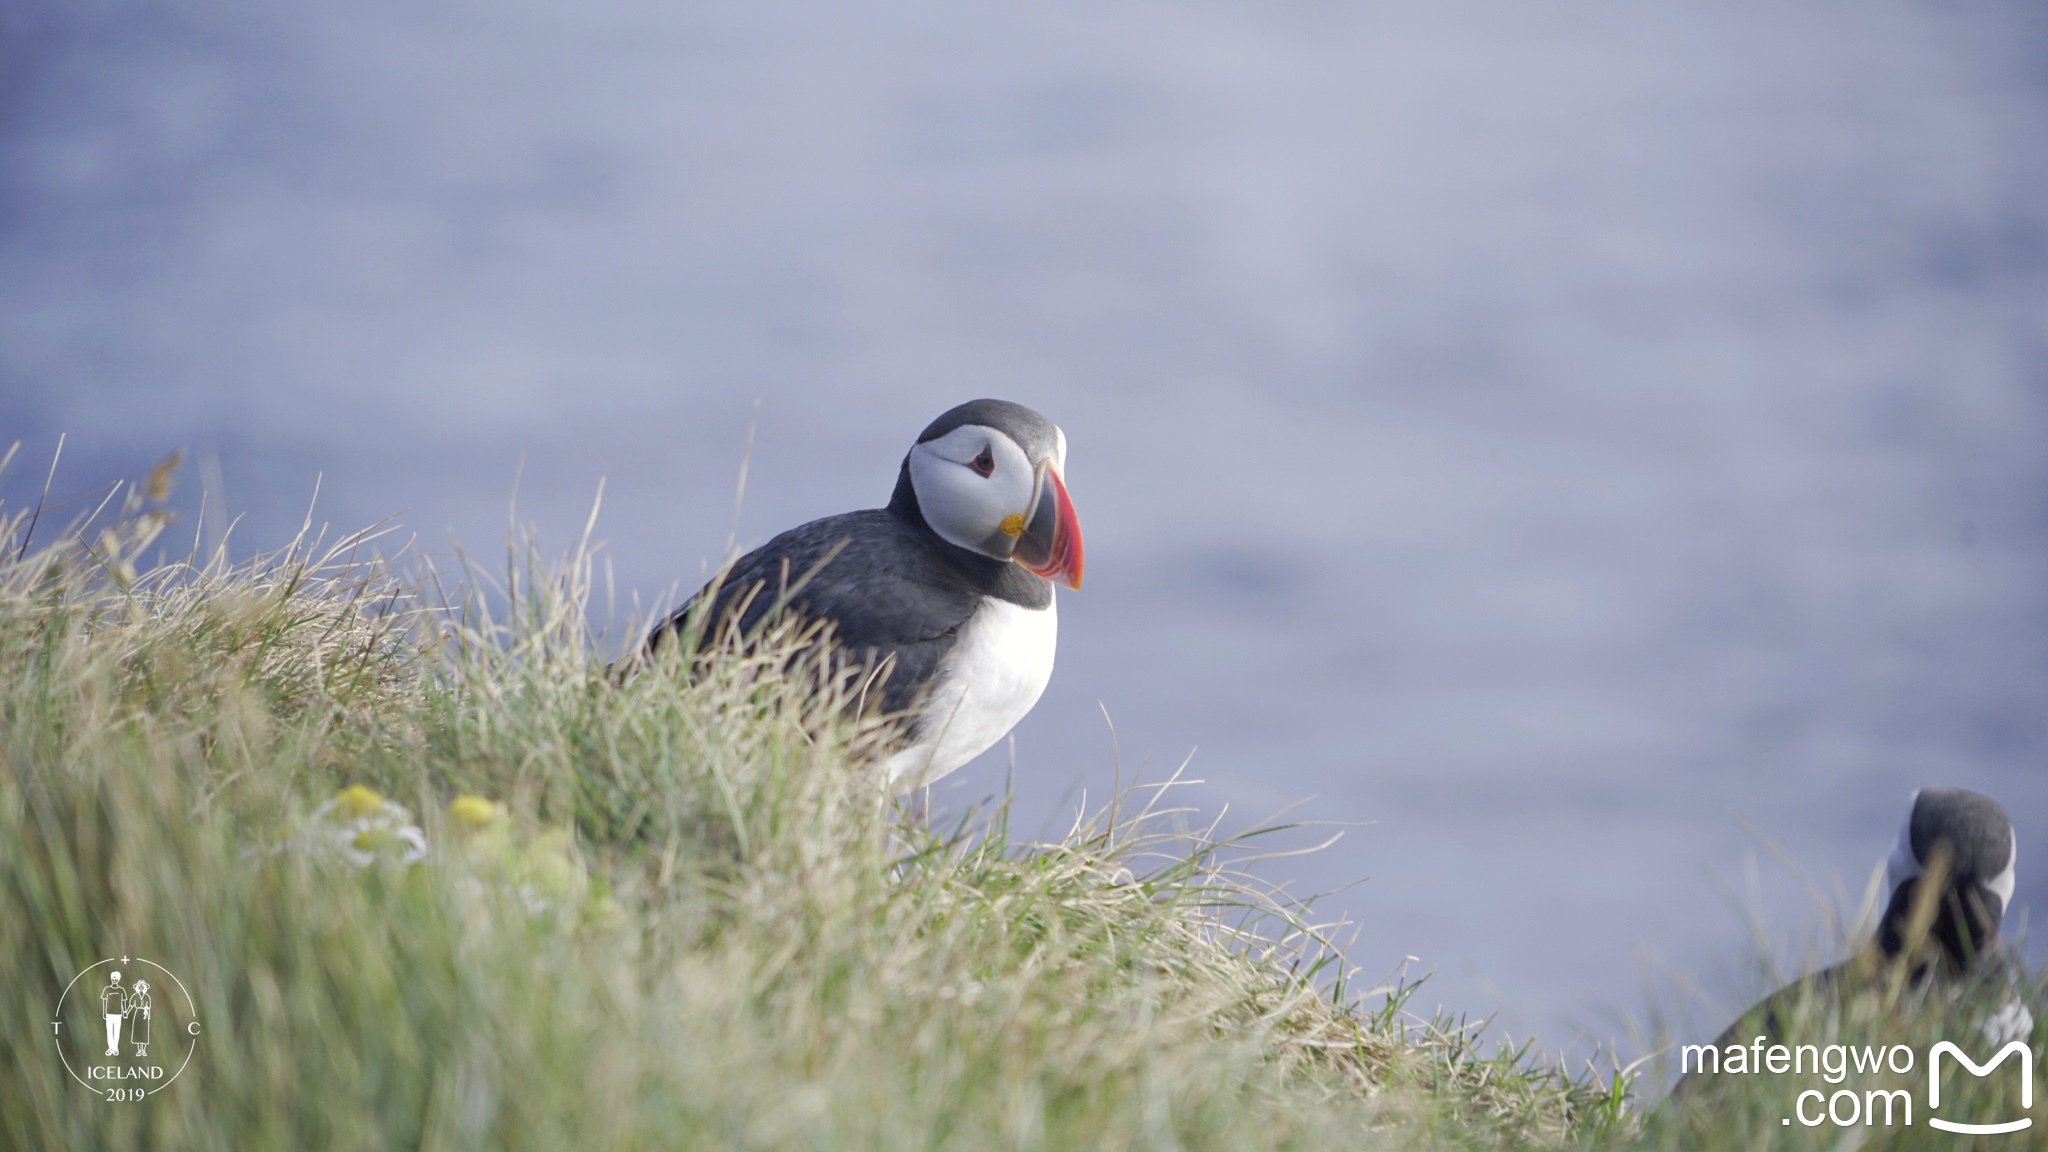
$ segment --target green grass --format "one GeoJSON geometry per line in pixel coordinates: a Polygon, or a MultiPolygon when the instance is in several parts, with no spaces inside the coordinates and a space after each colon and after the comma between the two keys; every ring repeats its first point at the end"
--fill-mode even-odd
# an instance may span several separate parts
{"type": "MultiPolygon", "coordinates": [[[[1565,1074],[1520,1051],[1489,1051],[1474,1029],[1408,1012],[1413,983],[1361,992],[1306,916],[1241,873],[1247,843],[1185,832],[1156,789],[1133,789],[1050,844],[1014,840],[999,805],[958,827],[930,828],[874,782],[886,724],[848,715],[844,684],[820,673],[798,625],[615,677],[586,629],[587,554],[543,566],[522,548],[490,598],[473,572],[453,582],[390,570],[362,538],[323,548],[305,538],[255,561],[141,561],[159,543],[166,472],[133,492],[109,528],[53,534],[19,552],[26,517],[1,520],[0,703],[0,1131],[21,1148],[1226,1149],[1705,1144],[1691,1112],[1638,1121],[1624,1074],[1565,1074]],[[50,1032],[59,998],[80,970],[116,954],[155,958],[183,980],[205,1025],[180,1080],[141,1103],[106,1103],[67,1073],[50,1032]],[[429,850],[408,863],[411,828],[429,850]]],[[[1760,1092],[1720,1113],[1762,1120],[1783,1110],[1760,1092]]],[[[67,1027],[91,1030],[96,1012],[67,999],[67,1027]]]]}

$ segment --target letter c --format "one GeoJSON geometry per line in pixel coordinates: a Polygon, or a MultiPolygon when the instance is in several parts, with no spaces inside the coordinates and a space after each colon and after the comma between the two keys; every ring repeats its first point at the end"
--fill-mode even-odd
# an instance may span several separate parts
{"type": "Polygon", "coordinates": [[[1809,1127],[1821,1125],[1826,1120],[1825,1112],[1809,1120],[1804,1111],[1804,1104],[1807,1098],[1811,1097],[1820,1102],[1825,1102],[1825,1095],[1817,1090],[1808,1090],[1801,1093],[1797,1098],[1795,1106],[1795,1111],[1801,1124],[1809,1127]]]}
{"type": "Polygon", "coordinates": [[[199,1034],[200,1030],[200,1023],[196,1020],[188,1023],[188,1034],[195,1036],[199,1034]]]}

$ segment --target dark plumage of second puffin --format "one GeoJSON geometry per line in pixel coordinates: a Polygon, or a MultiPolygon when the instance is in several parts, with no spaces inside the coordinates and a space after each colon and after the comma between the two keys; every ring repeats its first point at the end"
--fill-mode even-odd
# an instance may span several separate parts
{"type": "Polygon", "coordinates": [[[680,633],[706,593],[716,593],[699,626],[707,636],[731,622],[746,634],[782,608],[832,624],[835,644],[851,658],[876,669],[882,710],[908,718],[905,747],[889,760],[889,773],[898,783],[924,783],[956,768],[995,742],[1034,704],[1050,675],[1056,626],[1053,583],[1080,586],[1083,553],[1078,523],[1062,479],[1066,440],[1061,430],[1029,407],[985,398],[954,407],[927,426],[905,457],[887,506],[818,519],[782,533],[740,559],[656,628],[646,643],[650,652],[680,633]]]}

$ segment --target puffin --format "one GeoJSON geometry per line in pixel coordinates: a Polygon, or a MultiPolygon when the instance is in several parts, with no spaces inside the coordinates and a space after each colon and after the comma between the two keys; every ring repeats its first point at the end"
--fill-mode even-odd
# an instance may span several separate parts
{"type": "MultiPolygon", "coordinates": [[[[1902,975],[1915,989],[1954,988],[2011,977],[2002,961],[2000,927],[2015,889],[2017,842],[2012,822],[2000,803],[1981,793],[1954,787],[1928,787],[1914,792],[1896,843],[1885,864],[1886,899],[1875,934],[1850,959],[1785,986],[1746,1011],[1714,1042],[1720,1048],[1749,1043],[1758,1035],[1773,1043],[1789,1040],[1803,1014],[1818,1005],[1833,1005],[1861,991],[1881,991],[1892,978],[1902,975]]],[[[1998,1044],[2032,1032],[2032,1015],[2015,994],[1978,1024],[1981,1031],[1998,1044]]],[[[1697,1076],[1689,1073],[1679,1084],[1681,1090],[1697,1076]]]]}
{"type": "Polygon", "coordinates": [[[883,763],[888,782],[899,792],[915,789],[954,771],[999,741],[1033,708],[1051,679],[1057,640],[1056,585],[1080,589],[1085,555],[1079,523],[1065,480],[1067,441],[1062,429],[1031,408],[1004,400],[976,399],[949,409],[925,427],[903,458],[887,505],[818,519],[781,533],[739,559],[655,627],[642,651],[650,656],[666,639],[686,635],[686,621],[703,607],[699,632],[707,638],[732,625],[747,636],[779,610],[829,624],[836,649],[867,671],[867,700],[900,721],[897,745],[883,763]]]}

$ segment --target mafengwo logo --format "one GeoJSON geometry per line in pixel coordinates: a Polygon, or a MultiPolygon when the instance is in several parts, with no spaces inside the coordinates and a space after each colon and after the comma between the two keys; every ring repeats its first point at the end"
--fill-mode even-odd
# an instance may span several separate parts
{"type": "MultiPolygon", "coordinates": [[[[1929,1112],[1940,1107],[1940,1076],[1941,1060],[1945,1053],[1958,1061],[1975,1077],[1985,1078],[2009,1057],[2016,1057],[2021,1079],[2021,1109],[2031,1111],[2034,1055],[2025,1041],[2015,1040],[2002,1047],[1987,1063],[1980,1065],[1953,1042],[1943,1041],[1934,1045],[1929,1056],[1929,1112]]],[[[1947,1121],[1930,1115],[1928,1123],[1939,1130],[1969,1134],[1998,1134],[2018,1131],[2031,1126],[2031,1116],[1999,1123],[1977,1124],[1947,1121]]]]}
{"type": "Polygon", "coordinates": [[[193,1002],[182,982],[168,968],[145,958],[124,955],[95,963],[76,975],[60,997],[50,1029],[61,1059],[73,1078],[107,1102],[139,1102],[171,1085],[189,1064],[203,1029],[193,1002]]]}
{"type": "MultiPolygon", "coordinates": [[[[1852,1072],[1860,1076],[1889,1072],[1898,1076],[1913,1073],[1918,1063],[1915,1051],[1906,1045],[1877,1046],[1772,1044],[1759,1035],[1749,1045],[1729,1044],[1724,1051],[1712,1045],[1686,1045],[1681,1048],[1681,1072],[1714,1075],[1817,1075],[1831,1085],[1842,1084],[1852,1072]]],[[[2010,1058],[2019,1081],[2019,1111],[2031,1112],[2035,1054],[2025,1040],[2013,1039],[1981,1065],[1954,1041],[1940,1041],[1928,1051],[1924,1122],[1938,1130],[1971,1135],[1997,1135],[2017,1132],[2032,1127],[2031,1116],[1984,1122],[1965,1122],[1936,1115],[1943,1102],[1941,1076],[1945,1056],[1979,1080],[1989,1079],[2010,1058]]],[[[1781,1121],[1785,1125],[1852,1127],[1914,1125],[1914,1094],[1902,1088],[1859,1090],[1845,1086],[1831,1092],[1809,1088],[1794,1096],[1792,1114],[1781,1121]]],[[[1966,1080],[1951,1084],[1958,1096],[1966,1080]]]]}

